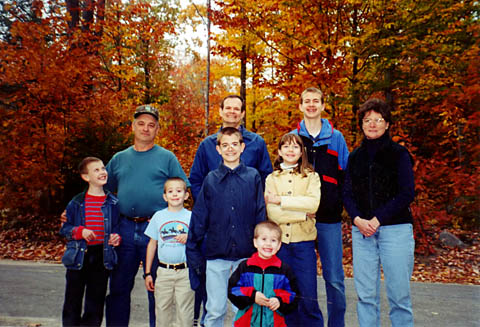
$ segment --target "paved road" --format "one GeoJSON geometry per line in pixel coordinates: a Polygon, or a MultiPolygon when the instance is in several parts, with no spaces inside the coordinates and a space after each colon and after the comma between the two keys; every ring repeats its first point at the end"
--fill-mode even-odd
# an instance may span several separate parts
{"type": "MultiPolygon", "coordinates": [[[[65,270],[62,265],[30,262],[22,262],[6,260],[0,260],[0,326],[61,326],[61,312],[65,282],[64,276],[65,270]]],[[[420,327],[480,327],[480,286],[450,284],[412,283],[412,295],[415,319],[415,326],[420,327]]],[[[146,307],[147,303],[143,281],[139,272],[133,294],[131,326],[138,327],[147,326],[147,312],[146,307]]],[[[352,279],[346,279],[347,303],[346,326],[357,326],[355,304],[356,298],[352,279]]],[[[319,277],[319,296],[322,312],[326,312],[324,301],[325,295],[322,280],[319,277]]],[[[387,314],[387,302],[382,294],[382,303],[383,309],[382,326],[390,326],[387,314]]]]}

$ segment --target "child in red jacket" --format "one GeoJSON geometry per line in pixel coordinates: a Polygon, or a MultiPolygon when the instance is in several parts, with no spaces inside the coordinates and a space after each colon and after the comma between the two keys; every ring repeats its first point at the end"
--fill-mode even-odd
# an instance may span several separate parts
{"type": "Polygon", "coordinates": [[[298,293],[295,277],[288,265],[284,263],[275,255],[281,247],[281,239],[282,231],[276,223],[269,221],[258,223],[255,229],[253,242],[257,252],[248,259],[242,262],[229,279],[229,288],[228,297],[233,304],[239,309],[234,320],[234,326],[286,326],[284,316],[296,308],[298,293]]]}

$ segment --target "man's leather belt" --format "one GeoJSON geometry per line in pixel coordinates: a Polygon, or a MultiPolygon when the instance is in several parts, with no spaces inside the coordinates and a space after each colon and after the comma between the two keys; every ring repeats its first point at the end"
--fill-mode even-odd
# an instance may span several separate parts
{"type": "Polygon", "coordinates": [[[161,262],[159,262],[159,266],[163,268],[178,270],[181,269],[185,269],[187,267],[186,263],[174,264],[169,264],[161,262]]]}
{"type": "Polygon", "coordinates": [[[131,217],[123,215],[120,215],[127,219],[136,223],[140,223],[145,222],[151,219],[151,217],[150,216],[140,217],[131,217]]]}

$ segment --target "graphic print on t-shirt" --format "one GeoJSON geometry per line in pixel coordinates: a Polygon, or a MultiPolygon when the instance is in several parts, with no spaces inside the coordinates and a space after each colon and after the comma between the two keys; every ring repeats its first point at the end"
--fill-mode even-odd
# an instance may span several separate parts
{"type": "Polygon", "coordinates": [[[183,234],[187,234],[188,232],[188,225],[180,221],[171,221],[161,225],[161,226],[159,230],[161,239],[166,243],[180,243],[174,238],[177,236],[183,234]]]}

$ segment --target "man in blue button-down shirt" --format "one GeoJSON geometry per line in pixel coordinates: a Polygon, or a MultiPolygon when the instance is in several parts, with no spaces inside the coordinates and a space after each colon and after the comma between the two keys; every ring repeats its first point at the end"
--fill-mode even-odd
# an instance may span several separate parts
{"type": "MultiPolygon", "coordinates": [[[[240,125],[245,115],[245,110],[243,107],[243,99],[237,95],[228,95],[221,103],[219,112],[222,119],[222,128],[229,127],[233,127],[239,130],[242,134],[245,146],[245,149],[241,155],[241,160],[246,166],[255,168],[259,173],[261,177],[263,186],[266,178],[273,170],[266,144],[262,137],[257,134],[247,130],[240,125]]],[[[218,133],[206,137],[201,143],[198,148],[191,168],[189,180],[190,180],[192,196],[196,199],[205,178],[209,172],[219,167],[222,159],[216,149],[217,137],[218,133]]]]}

